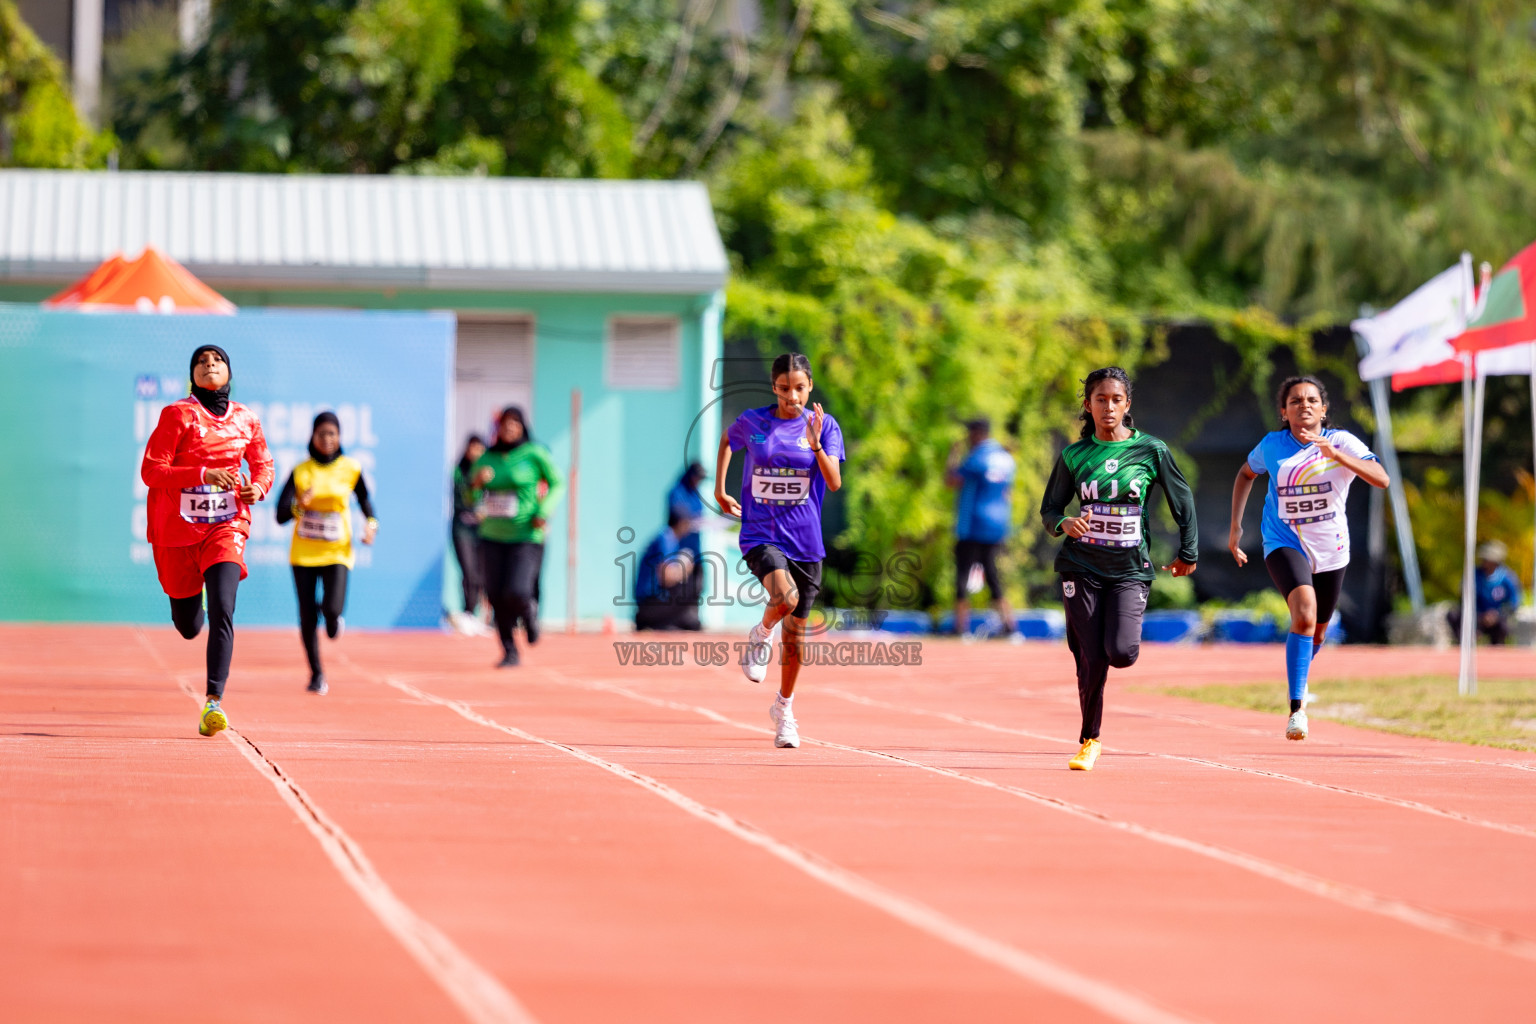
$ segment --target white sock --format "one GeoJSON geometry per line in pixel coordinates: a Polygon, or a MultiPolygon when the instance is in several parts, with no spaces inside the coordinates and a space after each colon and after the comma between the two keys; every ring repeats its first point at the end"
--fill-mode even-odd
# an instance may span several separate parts
{"type": "Polygon", "coordinates": [[[788,709],[791,705],[793,700],[793,695],[786,697],[781,694],[783,693],[776,693],[776,702],[780,707],[788,709]]]}

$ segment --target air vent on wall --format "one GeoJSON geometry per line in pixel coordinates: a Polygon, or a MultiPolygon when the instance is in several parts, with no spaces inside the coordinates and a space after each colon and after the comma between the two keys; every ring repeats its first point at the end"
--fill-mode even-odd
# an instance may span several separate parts
{"type": "Polygon", "coordinates": [[[679,322],[675,317],[655,317],[626,316],[612,318],[610,325],[606,364],[606,382],[609,387],[618,390],[675,390],[680,382],[679,322]]]}

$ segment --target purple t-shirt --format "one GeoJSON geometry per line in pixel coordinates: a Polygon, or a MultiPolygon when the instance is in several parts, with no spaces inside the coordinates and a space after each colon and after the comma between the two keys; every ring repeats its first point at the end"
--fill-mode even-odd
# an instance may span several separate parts
{"type": "MultiPolygon", "coordinates": [[[[782,419],[775,416],[776,404],[743,412],[726,432],[732,451],[746,450],[741,501],[742,521],[739,543],[743,554],[759,544],[774,544],[795,561],[821,561],[825,556],[820,516],[827,487],[807,438],[805,423],[802,418],[782,419]]],[[[820,443],[829,456],[843,462],[845,455],[842,434],[836,419],[828,413],[823,420],[820,443]]]]}

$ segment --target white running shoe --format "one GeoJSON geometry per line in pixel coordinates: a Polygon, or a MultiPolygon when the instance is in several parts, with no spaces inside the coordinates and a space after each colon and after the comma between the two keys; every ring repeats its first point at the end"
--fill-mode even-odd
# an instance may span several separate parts
{"type": "Polygon", "coordinates": [[[777,748],[796,748],[800,745],[797,723],[790,708],[782,705],[776,699],[770,707],[770,718],[776,729],[774,743],[777,748]]]}
{"type": "Polygon", "coordinates": [[[743,673],[750,682],[759,683],[765,679],[772,656],[773,631],[764,632],[760,622],[749,630],[747,647],[741,665],[743,673]]]}
{"type": "Polygon", "coordinates": [[[1308,735],[1308,720],[1304,710],[1298,710],[1289,716],[1285,735],[1287,739],[1296,741],[1305,740],[1308,735]]]}

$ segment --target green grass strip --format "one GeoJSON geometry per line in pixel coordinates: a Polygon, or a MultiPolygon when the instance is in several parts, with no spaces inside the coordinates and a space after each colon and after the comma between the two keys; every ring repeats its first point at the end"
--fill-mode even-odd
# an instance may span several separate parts
{"type": "MultiPolygon", "coordinates": [[[[1417,676],[1328,680],[1312,686],[1313,701],[1307,708],[1312,720],[1332,720],[1358,727],[1448,741],[1536,752],[1536,680],[1481,679],[1476,696],[1462,697],[1457,694],[1457,679],[1449,676],[1417,676]]],[[[1283,716],[1289,706],[1284,684],[1256,684],[1158,688],[1159,693],[1283,716]]]]}

